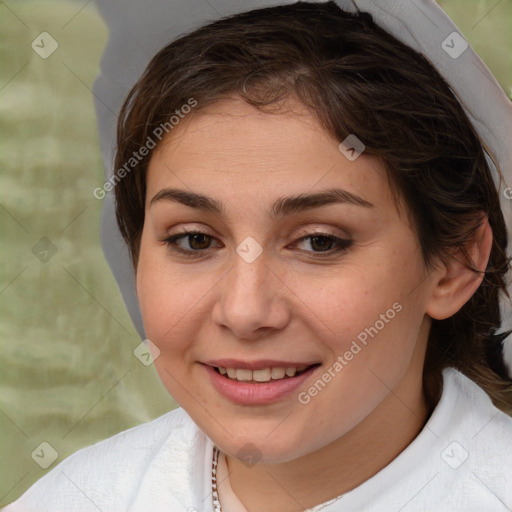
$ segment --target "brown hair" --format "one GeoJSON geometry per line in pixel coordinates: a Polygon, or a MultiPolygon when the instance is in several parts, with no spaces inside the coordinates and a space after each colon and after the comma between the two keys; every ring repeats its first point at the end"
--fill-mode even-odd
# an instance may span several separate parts
{"type": "MultiPolygon", "coordinates": [[[[311,110],[325,130],[341,141],[353,133],[366,145],[365,153],[380,157],[387,167],[391,187],[405,203],[414,222],[427,268],[431,266],[435,255],[447,259],[453,247],[461,250],[470,269],[472,263],[464,250],[486,215],[493,231],[493,243],[489,262],[481,285],[471,299],[452,318],[432,323],[424,371],[424,392],[432,405],[438,400],[442,368],[453,366],[477,382],[503,410],[512,410],[512,385],[502,358],[502,343],[507,334],[495,335],[500,325],[499,294],[506,294],[505,275],[511,266],[506,254],[507,234],[497,191],[485,158],[485,152],[471,123],[448,85],[426,58],[397,40],[375,24],[368,13],[345,13],[333,2],[319,4],[300,2],[295,4],[254,10],[216,21],[176,40],[161,50],[152,60],[143,75],[127,97],[119,117],[116,169],[120,169],[170,117],[174,112],[194,98],[198,105],[190,115],[220,99],[237,96],[265,112],[275,112],[286,98],[294,97],[311,110]]],[[[115,186],[117,221],[136,268],[145,210],[146,172],[151,152],[115,186]]]]}

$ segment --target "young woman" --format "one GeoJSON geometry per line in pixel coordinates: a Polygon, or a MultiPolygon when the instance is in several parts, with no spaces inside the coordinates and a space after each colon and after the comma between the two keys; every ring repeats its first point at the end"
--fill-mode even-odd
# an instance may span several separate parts
{"type": "MultiPolygon", "coordinates": [[[[512,509],[512,457],[511,380],[503,360],[502,304],[507,304],[507,231],[498,188],[500,173],[485,153],[488,149],[450,86],[427,58],[379,27],[367,12],[344,12],[333,2],[317,4],[305,2],[239,14],[210,24],[176,40],[157,53],[127,98],[119,117],[116,163],[111,185],[115,189],[117,222],[131,255],[144,327],[161,381],[182,408],[74,454],[43,478],[6,511],[42,510],[284,512],[305,511],[499,511],[512,509]]],[[[454,35],[444,43],[451,59],[463,48],[454,35]]]]}

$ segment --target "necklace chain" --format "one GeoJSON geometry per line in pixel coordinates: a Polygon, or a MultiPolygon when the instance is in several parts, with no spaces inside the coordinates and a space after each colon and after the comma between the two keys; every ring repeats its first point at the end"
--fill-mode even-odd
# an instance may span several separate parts
{"type": "Polygon", "coordinates": [[[212,500],[213,508],[214,512],[222,512],[221,504],[219,498],[217,484],[217,471],[219,455],[219,450],[215,445],[213,449],[212,466],[212,500]]]}

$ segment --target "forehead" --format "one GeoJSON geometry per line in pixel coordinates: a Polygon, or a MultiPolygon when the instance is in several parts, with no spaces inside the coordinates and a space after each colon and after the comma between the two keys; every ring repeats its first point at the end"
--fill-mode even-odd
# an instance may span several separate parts
{"type": "Polygon", "coordinates": [[[242,100],[234,98],[217,102],[183,119],[180,123],[154,151],[148,169],[147,182],[148,200],[163,187],[176,186],[213,196],[221,197],[227,193],[241,193],[264,202],[274,195],[288,195],[294,193],[302,193],[324,188],[339,186],[363,196],[378,193],[385,196],[389,191],[384,165],[378,158],[364,155],[351,162],[338,150],[339,142],[322,127],[312,113],[305,107],[297,102],[290,101],[277,112],[263,112],[249,105],[242,100]]]}
{"type": "Polygon", "coordinates": [[[203,151],[208,150],[210,166],[215,167],[217,162],[221,162],[223,168],[229,161],[234,168],[241,159],[256,158],[263,164],[268,161],[276,159],[279,154],[285,154],[291,161],[294,154],[300,153],[314,159],[315,154],[309,149],[321,140],[331,138],[320,126],[311,113],[301,104],[291,101],[274,113],[263,112],[249,105],[241,99],[235,98],[216,102],[186,117],[181,122],[157,148],[156,153],[172,154],[175,161],[204,159],[203,151]]]}

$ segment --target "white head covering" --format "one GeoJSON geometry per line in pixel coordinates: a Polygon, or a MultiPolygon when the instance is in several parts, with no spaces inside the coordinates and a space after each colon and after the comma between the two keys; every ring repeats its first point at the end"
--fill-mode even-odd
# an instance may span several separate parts
{"type": "MultiPolygon", "coordinates": [[[[494,163],[488,159],[500,192],[501,203],[509,234],[509,254],[512,248],[512,104],[489,70],[467,42],[454,23],[433,0],[335,0],[343,10],[369,12],[376,23],[404,43],[426,56],[449,83],[469,117],[488,151],[499,166],[504,177],[501,181],[494,163]]],[[[94,93],[106,180],[112,176],[116,141],[116,117],[127,94],[144,70],[150,59],[161,48],[184,33],[222,17],[249,10],[295,2],[276,0],[253,0],[242,2],[234,0],[151,0],[144,2],[144,6],[137,0],[97,0],[97,4],[110,30],[110,38],[102,59],[101,72],[94,85],[94,93]]],[[[144,329],[135,290],[135,281],[128,249],[121,236],[116,223],[113,193],[108,193],[104,199],[101,229],[102,246],[137,332],[144,339],[144,329]]],[[[512,301],[503,296],[501,301],[503,317],[501,332],[512,328],[512,301]]],[[[512,334],[506,340],[505,357],[512,374],[512,334]]]]}

